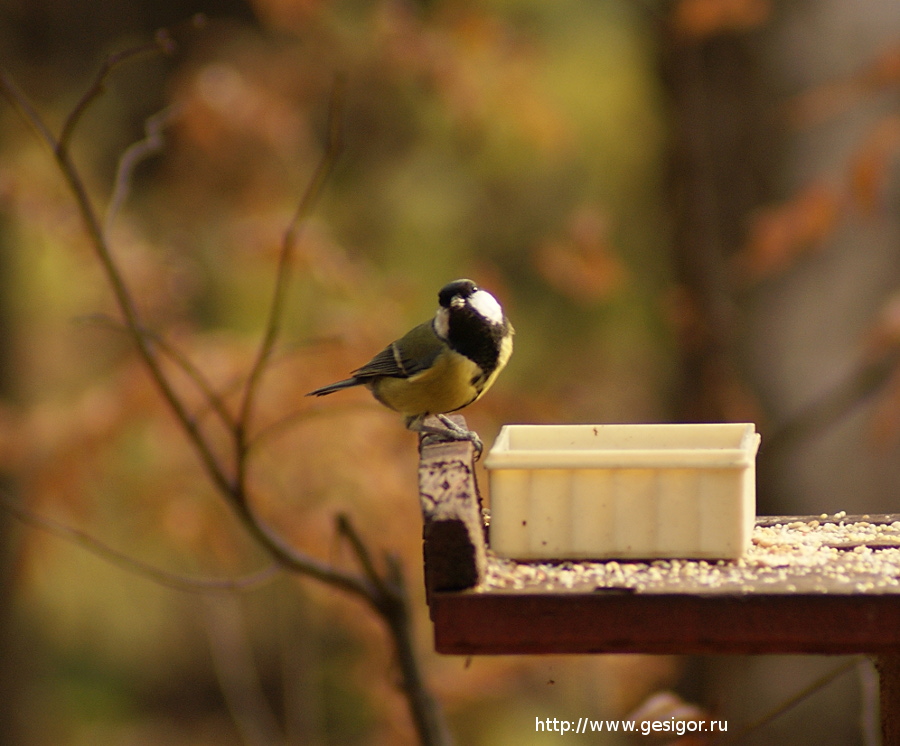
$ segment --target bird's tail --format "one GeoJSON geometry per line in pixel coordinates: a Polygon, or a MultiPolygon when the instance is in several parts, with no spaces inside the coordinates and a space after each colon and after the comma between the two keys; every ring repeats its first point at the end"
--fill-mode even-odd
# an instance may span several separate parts
{"type": "Polygon", "coordinates": [[[330,394],[343,389],[360,385],[364,382],[356,377],[347,379],[318,388],[306,394],[306,396],[322,396],[330,394]]]}

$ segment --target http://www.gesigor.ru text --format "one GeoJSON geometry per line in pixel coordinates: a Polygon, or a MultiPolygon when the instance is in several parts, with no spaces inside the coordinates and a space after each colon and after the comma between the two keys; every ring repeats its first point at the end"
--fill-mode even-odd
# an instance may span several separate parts
{"type": "Polygon", "coordinates": [[[673,718],[660,720],[601,720],[582,717],[575,720],[536,717],[535,727],[537,732],[557,733],[561,735],[606,732],[624,732],[639,733],[646,736],[653,734],[668,733],[679,736],[689,733],[723,733],[728,731],[728,722],[723,720],[686,720],[673,718]]]}

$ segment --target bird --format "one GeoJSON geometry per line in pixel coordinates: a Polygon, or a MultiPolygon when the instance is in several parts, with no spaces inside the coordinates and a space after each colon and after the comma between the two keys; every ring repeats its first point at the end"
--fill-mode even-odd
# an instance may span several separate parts
{"type": "Polygon", "coordinates": [[[439,306],[433,318],[416,326],[400,338],[390,344],[363,366],[351,372],[349,378],[317,388],[306,395],[320,397],[345,389],[365,385],[378,402],[404,416],[407,428],[427,436],[444,436],[454,440],[467,440],[473,443],[478,454],[482,452],[482,444],[476,433],[458,425],[445,416],[475,402],[491,387],[512,354],[514,329],[496,298],[469,279],[459,279],[446,284],[438,293],[439,306]],[[444,427],[440,428],[425,424],[425,418],[435,415],[444,427]]]}

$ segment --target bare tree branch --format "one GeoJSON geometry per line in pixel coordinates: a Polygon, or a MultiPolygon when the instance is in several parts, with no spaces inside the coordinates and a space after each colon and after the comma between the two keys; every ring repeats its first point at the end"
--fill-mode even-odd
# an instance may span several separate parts
{"type": "Polygon", "coordinates": [[[388,586],[375,567],[368,549],[352,524],[348,515],[344,513],[339,513],[336,519],[337,533],[347,539],[359,562],[364,574],[377,590],[380,596],[387,597],[395,595],[395,589],[388,586]]]}
{"type": "Polygon", "coordinates": [[[56,138],[33,106],[28,98],[15,83],[5,70],[0,69],[0,91],[7,100],[18,112],[27,125],[33,128],[40,139],[46,143],[54,151],[56,146],[56,138]]]}
{"type": "Polygon", "coordinates": [[[139,56],[162,53],[166,54],[174,52],[174,45],[167,31],[159,31],[152,41],[107,56],[101,66],[92,83],[76,104],[64,122],[59,136],[54,145],[55,150],[64,151],[68,150],[70,142],[76,128],[82,117],[94,101],[104,93],[107,80],[110,74],[123,64],[139,56]]]}
{"type": "Polygon", "coordinates": [[[717,746],[727,746],[740,743],[750,735],[758,731],[782,715],[800,704],[832,682],[850,670],[865,662],[866,658],[862,656],[857,656],[837,666],[815,680],[791,697],[781,702],[774,708],[752,723],[744,727],[736,733],[717,737],[711,742],[717,746]]]}
{"type": "MultiPolygon", "coordinates": [[[[248,436],[258,388],[269,365],[281,327],[294,250],[301,225],[314,205],[341,152],[341,128],[344,82],[337,80],[330,98],[327,145],[284,233],[268,317],[254,363],[245,382],[238,415],[234,419],[203,373],[168,343],[145,329],[126,281],[109,247],[107,236],[83,180],[69,153],[70,141],[83,114],[102,92],[109,74],[121,64],[140,55],[169,49],[169,35],[162,31],[153,42],[110,56],[64,123],[61,135],[57,139],[31,104],[7,75],[0,73],[0,90],[48,145],[82,215],[92,245],[106,275],[123,319],[123,324],[160,393],[187,436],[217,491],[229,502],[249,535],[283,568],[309,577],[362,599],[381,617],[391,634],[403,676],[403,688],[421,744],[441,746],[451,742],[439,708],[424,685],[415,652],[406,587],[398,560],[389,556],[386,572],[379,573],[365,544],[345,516],[338,518],[338,529],[350,543],[364,573],[360,575],[341,570],[294,549],[259,519],[252,509],[246,481],[251,441],[248,436]],[[194,383],[233,435],[235,450],[234,474],[216,457],[211,444],[164,370],[159,354],[169,357],[194,383]]],[[[162,121],[147,123],[147,137],[127,150],[120,164],[107,223],[114,217],[126,194],[135,164],[155,147],[162,121]]],[[[68,535],[110,558],[135,568],[143,565],[70,528],[68,535]]],[[[143,574],[161,579],[174,579],[152,568],[143,568],[143,574]]]]}
{"type": "Polygon", "coordinates": [[[247,638],[240,608],[234,598],[206,599],[205,610],[206,626],[216,673],[228,707],[245,743],[249,746],[272,746],[285,743],[278,721],[265,695],[247,638]]]}
{"type": "Polygon", "coordinates": [[[390,604],[383,613],[386,623],[391,631],[402,676],[402,685],[421,743],[436,746],[449,746],[453,741],[437,701],[432,696],[422,677],[412,636],[412,625],[409,616],[409,602],[401,566],[396,556],[388,555],[387,581],[395,591],[390,604]]]}
{"type": "Polygon", "coordinates": [[[272,564],[258,571],[236,578],[196,578],[164,570],[143,562],[112,547],[88,533],[55,520],[37,515],[10,498],[0,495],[0,507],[26,524],[72,542],[115,565],[163,586],[184,592],[203,593],[245,591],[253,590],[274,579],[284,569],[278,564],[272,564]]]}
{"type": "Polygon", "coordinates": [[[7,75],[0,75],[0,87],[6,97],[12,100],[19,111],[51,148],[58,167],[75,199],[97,257],[106,275],[125,324],[143,362],[167,404],[176,417],[200,458],[213,483],[225,494],[235,495],[235,487],[217,460],[208,441],[165,375],[154,353],[150,343],[141,332],[142,326],[136,306],[107,241],[87,188],[69,153],[68,142],[82,114],[102,91],[105,80],[113,69],[124,62],[154,49],[163,49],[158,42],[138,46],[109,58],[98,73],[93,84],[79,101],[63,128],[63,135],[56,139],[41,117],[7,75]]]}
{"type": "Polygon", "coordinates": [[[450,744],[452,740],[442,717],[439,706],[430,694],[422,679],[411,631],[409,600],[401,564],[394,555],[386,556],[387,569],[383,576],[376,569],[369,550],[345,513],[337,516],[337,531],[348,540],[364,572],[380,595],[378,609],[392,633],[398,663],[401,671],[403,691],[407,698],[421,742],[425,744],[450,744]]]}
{"type": "Polygon", "coordinates": [[[133,181],[133,175],[136,167],[148,157],[161,151],[164,147],[163,130],[172,121],[175,113],[173,107],[167,107],[145,121],[145,137],[129,146],[119,159],[114,185],[114,189],[108,205],[104,222],[104,231],[108,238],[112,226],[121,209],[128,197],[133,181]]]}
{"type": "Polygon", "coordinates": [[[850,373],[845,379],[766,435],[766,453],[770,456],[781,453],[821,432],[842,419],[882,389],[890,379],[900,362],[900,349],[895,348],[878,357],[866,360],[850,373]]]}
{"type": "Polygon", "coordinates": [[[302,409],[291,412],[273,421],[257,431],[251,440],[247,442],[246,446],[248,454],[260,447],[267,441],[303,422],[323,416],[333,417],[339,414],[349,412],[357,412],[363,410],[378,411],[371,403],[350,402],[348,403],[330,405],[327,410],[323,409],[302,409]]]}
{"type": "Polygon", "coordinates": [[[258,387],[277,340],[283,320],[283,310],[290,277],[290,271],[297,239],[302,224],[317,200],[340,155],[343,146],[342,135],[343,101],[345,89],[343,78],[338,78],[334,84],[329,105],[327,139],[325,150],[299,202],[283,235],[281,250],[279,254],[274,287],[267,321],[257,354],[244,388],[243,399],[238,416],[237,443],[239,473],[237,483],[243,485],[245,477],[244,468],[251,415],[258,387]]]}
{"type": "MultiPolygon", "coordinates": [[[[250,508],[242,479],[232,480],[217,459],[210,444],[163,371],[150,339],[145,336],[138,312],[123,275],[112,254],[86,186],[62,139],[57,140],[28,100],[6,74],[0,76],[0,90],[12,101],[25,119],[50,146],[57,164],[76,201],[96,255],[104,270],[129,333],[146,368],[198,454],[213,483],[235,508],[250,534],[283,566],[335,586],[373,603],[375,595],[369,583],[295,551],[260,522],[250,508]]],[[[280,323],[280,316],[287,279],[286,275],[299,221],[305,217],[321,189],[339,150],[339,105],[342,88],[336,87],[331,109],[330,128],[330,145],[298,207],[285,235],[284,246],[270,320],[256,365],[247,386],[242,415],[248,418],[257,381],[270,355],[280,323]]],[[[68,138],[88,105],[102,92],[104,82],[113,69],[128,60],[150,51],[150,45],[142,45],[113,56],[102,66],[92,85],[67,120],[65,130],[68,138]]],[[[243,429],[240,420],[234,432],[243,449],[243,429]]],[[[241,455],[238,462],[242,478],[245,458],[241,455]]]]}
{"type": "MultiPolygon", "coordinates": [[[[236,422],[232,414],[229,410],[221,394],[216,391],[207,377],[187,356],[161,335],[152,330],[145,328],[140,328],[141,334],[182,371],[194,384],[203,395],[208,407],[217,414],[224,426],[230,430],[236,426],[236,422]]],[[[128,334],[129,330],[124,325],[104,314],[95,314],[83,317],[84,321],[94,323],[113,330],[128,334]]],[[[198,421],[203,413],[199,411],[194,413],[193,419],[198,421]]]]}

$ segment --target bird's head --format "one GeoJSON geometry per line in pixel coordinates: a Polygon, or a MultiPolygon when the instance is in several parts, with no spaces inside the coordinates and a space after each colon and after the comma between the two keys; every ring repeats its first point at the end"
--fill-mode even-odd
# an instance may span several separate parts
{"type": "Polygon", "coordinates": [[[438,294],[439,306],[435,318],[434,327],[438,335],[445,339],[450,336],[451,319],[474,321],[498,329],[505,327],[507,323],[501,306],[494,296],[485,290],[479,288],[471,279],[459,279],[445,285],[438,294]]]}

